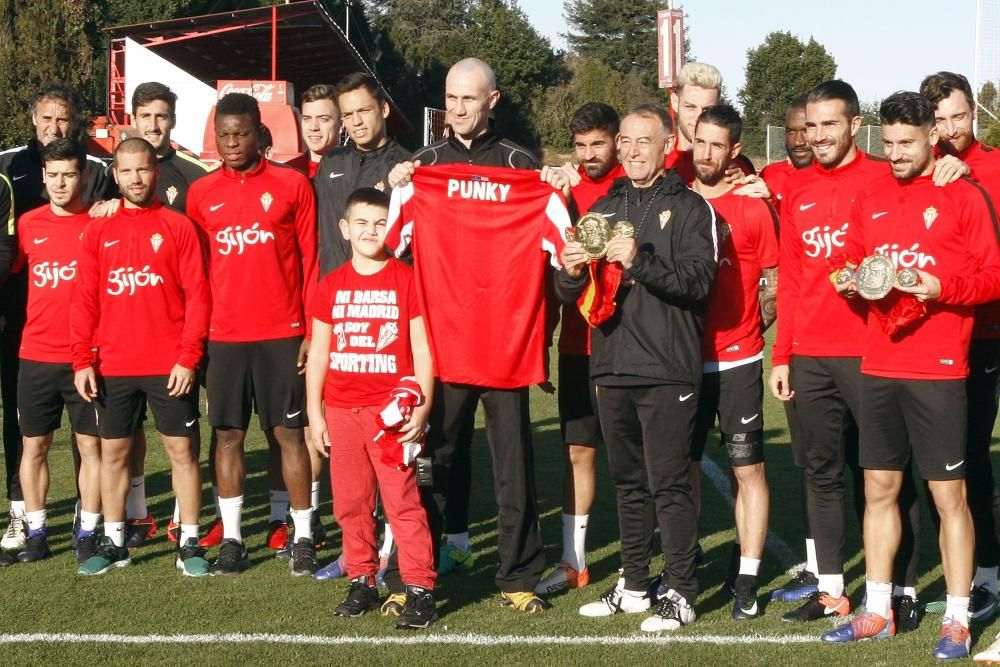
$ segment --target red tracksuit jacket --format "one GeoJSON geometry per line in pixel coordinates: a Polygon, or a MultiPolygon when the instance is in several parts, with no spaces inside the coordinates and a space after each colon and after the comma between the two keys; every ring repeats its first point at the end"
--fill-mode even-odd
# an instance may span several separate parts
{"type": "Polygon", "coordinates": [[[194,370],[202,356],[211,304],[202,248],[196,228],[188,218],[156,202],[147,209],[121,208],[112,217],[94,219],[84,231],[70,318],[73,369],[77,370],[92,365],[104,376],[147,376],[168,375],[175,364],[194,370]]]}
{"type": "Polygon", "coordinates": [[[236,172],[224,166],[193,183],[188,194],[188,215],[205,231],[209,253],[209,274],[213,303],[208,340],[223,342],[251,342],[307,335],[307,324],[303,309],[317,283],[316,234],[316,210],[313,189],[307,177],[292,168],[274,164],[262,159],[256,167],[245,173],[236,172]]]}

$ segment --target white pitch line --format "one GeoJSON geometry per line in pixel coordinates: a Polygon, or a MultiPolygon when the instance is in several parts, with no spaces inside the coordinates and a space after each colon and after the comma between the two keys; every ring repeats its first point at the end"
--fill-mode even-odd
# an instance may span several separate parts
{"type": "MultiPolygon", "coordinates": [[[[732,508],[735,502],[731,492],[729,476],[704,453],[701,465],[702,470],[718,493],[727,501],[728,505],[732,508]]],[[[799,570],[802,563],[799,558],[783,539],[772,531],[768,530],[765,547],[777,557],[783,567],[791,572],[799,570]]]]}
{"type": "Polygon", "coordinates": [[[549,636],[490,635],[474,633],[442,634],[437,633],[401,636],[332,636],[259,633],[199,634],[161,634],[139,635],[55,633],[32,633],[14,634],[0,634],[0,644],[55,643],[148,644],[235,644],[267,643],[329,646],[346,645],[461,645],[478,646],[569,645],[588,646],[592,645],[621,646],[682,644],[745,645],[761,644],[780,645],[815,643],[819,640],[816,635],[769,635],[757,634],[735,635],[669,635],[549,636]]]}

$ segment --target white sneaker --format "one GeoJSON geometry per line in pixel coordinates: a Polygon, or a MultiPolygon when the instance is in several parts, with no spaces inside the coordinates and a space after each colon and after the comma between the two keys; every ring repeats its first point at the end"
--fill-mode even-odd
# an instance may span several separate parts
{"type": "Polygon", "coordinates": [[[659,601],[654,613],[644,620],[640,626],[642,631],[648,632],[673,631],[694,622],[696,618],[696,613],[686,599],[674,590],[670,589],[659,601]]]}
{"type": "Polygon", "coordinates": [[[16,515],[12,511],[9,516],[10,520],[7,530],[0,541],[0,548],[7,551],[21,550],[25,548],[27,539],[27,525],[24,517],[16,515]]]}
{"type": "Polygon", "coordinates": [[[582,606],[578,611],[582,616],[591,617],[605,617],[620,613],[638,613],[646,611],[650,608],[650,602],[645,591],[626,591],[624,587],[624,580],[622,576],[613,588],[604,593],[597,601],[582,606]]]}
{"type": "Polygon", "coordinates": [[[1000,663],[1000,635],[997,636],[993,643],[983,651],[976,653],[973,661],[993,664],[994,663],[1000,663]]]}

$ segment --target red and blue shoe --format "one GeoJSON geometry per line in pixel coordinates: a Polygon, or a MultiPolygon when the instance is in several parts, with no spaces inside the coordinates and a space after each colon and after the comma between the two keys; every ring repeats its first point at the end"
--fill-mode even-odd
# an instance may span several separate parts
{"type": "Polygon", "coordinates": [[[896,635],[895,625],[892,618],[887,619],[875,613],[864,611],[850,622],[826,633],[821,638],[823,642],[840,643],[870,639],[885,639],[896,635]]]}
{"type": "Polygon", "coordinates": [[[957,621],[947,618],[941,624],[940,638],[932,653],[934,658],[944,660],[965,658],[970,655],[971,638],[969,629],[957,621]]]}

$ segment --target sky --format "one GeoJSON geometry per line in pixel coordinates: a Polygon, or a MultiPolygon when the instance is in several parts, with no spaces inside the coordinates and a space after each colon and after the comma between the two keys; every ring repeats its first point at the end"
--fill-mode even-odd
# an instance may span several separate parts
{"type": "MultiPolygon", "coordinates": [[[[684,7],[687,14],[687,29],[694,59],[715,65],[722,73],[727,97],[735,102],[743,82],[747,50],[758,46],[771,31],[789,31],[806,43],[811,35],[824,46],[837,63],[837,76],[853,84],[862,102],[876,102],[900,89],[915,90],[925,75],[941,70],[957,71],[973,79],[976,0],[935,0],[841,0],[835,2],[812,0],[768,0],[764,2],[738,2],[734,0],[689,0],[684,7]]],[[[539,32],[550,38],[555,48],[566,48],[566,42],[559,34],[568,32],[560,0],[523,0],[520,5],[539,32]]],[[[1000,0],[982,0],[984,6],[991,5],[997,14],[995,25],[1000,26],[1000,0]]],[[[1000,76],[1000,49],[998,45],[997,52],[994,76],[1000,76]]]]}

